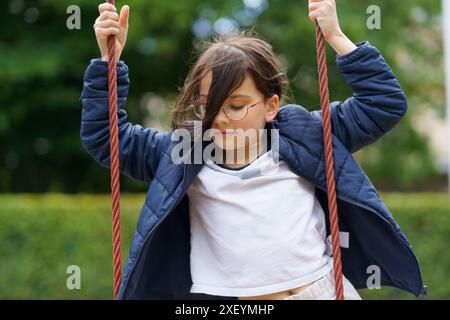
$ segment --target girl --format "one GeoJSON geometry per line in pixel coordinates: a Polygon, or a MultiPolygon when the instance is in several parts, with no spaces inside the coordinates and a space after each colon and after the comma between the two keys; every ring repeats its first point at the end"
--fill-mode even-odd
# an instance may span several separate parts
{"type": "MultiPolygon", "coordinates": [[[[189,73],[172,111],[172,131],[162,132],[129,123],[124,108],[129,86],[128,67],[119,58],[125,44],[128,27],[129,6],[124,6],[118,16],[114,6],[104,3],[99,6],[100,14],[94,27],[102,59],[92,59],[85,73],[82,103],[81,139],[86,150],[101,166],[109,167],[109,140],[107,60],[107,36],[116,35],[120,167],[122,174],[150,183],[146,201],[142,209],[126,263],[119,295],[120,299],[335,299],[333,269],[329,231],[321,111],[310,112],[298,105],[279,106],[288,85],[286,73],[269,44],[256,35],[243,32],[206,42],[197,61],[189,73]],[[202,137],[211,138],[198,144],[194,139],[194,152],[182,150],[184,161],[180,162],[175,132],[193,132],[200,122],[202,137]],[[202,151],[214,146],[209,156],[201,151],[201,161],[190,161],[200,145],[202,151]]],[[[326,40],[337,53],[336,64],[355,94],[344,102],[334,102],[330,105],[332,124],[345,299],[361,299],[355,288],[377,287],[383,285],[398,287],[416,295],[425,294],[418,262],[409,242],[382,201],[377,191],[352,156],[357,150],[375,141],[395,126],[407,111],[406,98],[393,73],[378,50],[367,42],[353,43],[340,30],[334,0],[309,0],[309,18],[319,23],[326,40]]]]}

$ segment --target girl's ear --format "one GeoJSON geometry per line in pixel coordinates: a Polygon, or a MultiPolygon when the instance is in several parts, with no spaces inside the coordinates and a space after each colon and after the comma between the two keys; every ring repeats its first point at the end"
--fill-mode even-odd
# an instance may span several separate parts
{"type": "Polygon", "coordinates": [[[273,95],[271,98],[267,99],[266,104],[266,109],[265,122],[270,122],[274,119],[278,112],[279,106],[279,99],[278,95],[273,95]]]}

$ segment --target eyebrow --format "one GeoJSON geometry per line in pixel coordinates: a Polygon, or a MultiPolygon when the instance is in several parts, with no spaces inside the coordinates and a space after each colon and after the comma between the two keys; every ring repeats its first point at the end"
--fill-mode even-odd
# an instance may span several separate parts
{"type": "MultiPolygon", "coordinates": [[[[252,98],[248,95],[242,94],[233,94],[235,95],[231,95],[230,98],[243,97],[252,98]]],[[[208,96],[204,94],[200,94],[201,97],[206,97],[208,96]]]]}

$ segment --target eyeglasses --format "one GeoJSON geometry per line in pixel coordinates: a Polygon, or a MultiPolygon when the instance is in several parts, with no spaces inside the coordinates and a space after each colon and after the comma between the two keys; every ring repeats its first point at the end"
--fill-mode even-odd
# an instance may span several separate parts
{"type": "MultiPolygon", "coordinates": [[[[266,99],[262,99],[257,102],[253,104],[249,105],[237,105],[230,103],[225,105],[221,107],[227,117],[231,120],[236,121],[243,120],[248,114],[248,110],[266,99]]],[[[202,120],[206,114],[206,104],[197,103],[190,105],[197,117],[202,120]]]]}

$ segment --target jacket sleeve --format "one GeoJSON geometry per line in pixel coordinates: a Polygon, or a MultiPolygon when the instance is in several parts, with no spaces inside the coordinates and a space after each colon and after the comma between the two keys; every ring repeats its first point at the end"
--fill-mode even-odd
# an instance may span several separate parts
{"type": "MultiPolygon", "coordinates": [[[[163,143],[167,133],[159,133],[156,129],[147,128],[127,122],[127,114],[124,108],[127,98],[130,81],[129,82],[128,67],[121,59],[117,64],[118,112],[119,165],[121,173],[138,180],[149,182],[154,177],[162,150],[163,143]]],[[[93,157],[95,161],[103,167],[110,168],[109,102],[108,95],[108,63],[99,59],[92,59],[84,74],[83,83],[83,88],[80,99],[82,103],[82,109],[80,135],[82,143],[89,155],[93,157]]]]}
{"type": "MultiPolygon", "coordinates": [[[[332,133],[353,153],[365,146],[371,144],[394,127],[407,111],[407,102],[406,97],[392,71],[377,48],[371,45],[368,41],[357,43],[357,49],[343,56],[337,55],[336,64],[348,85],[352,88],[354,94],[343,102],[337,101],[330,103],[330,112],[332,124],[332,133]]],[[[322,109],[310,113],[321,120],[322,109]]]]}

